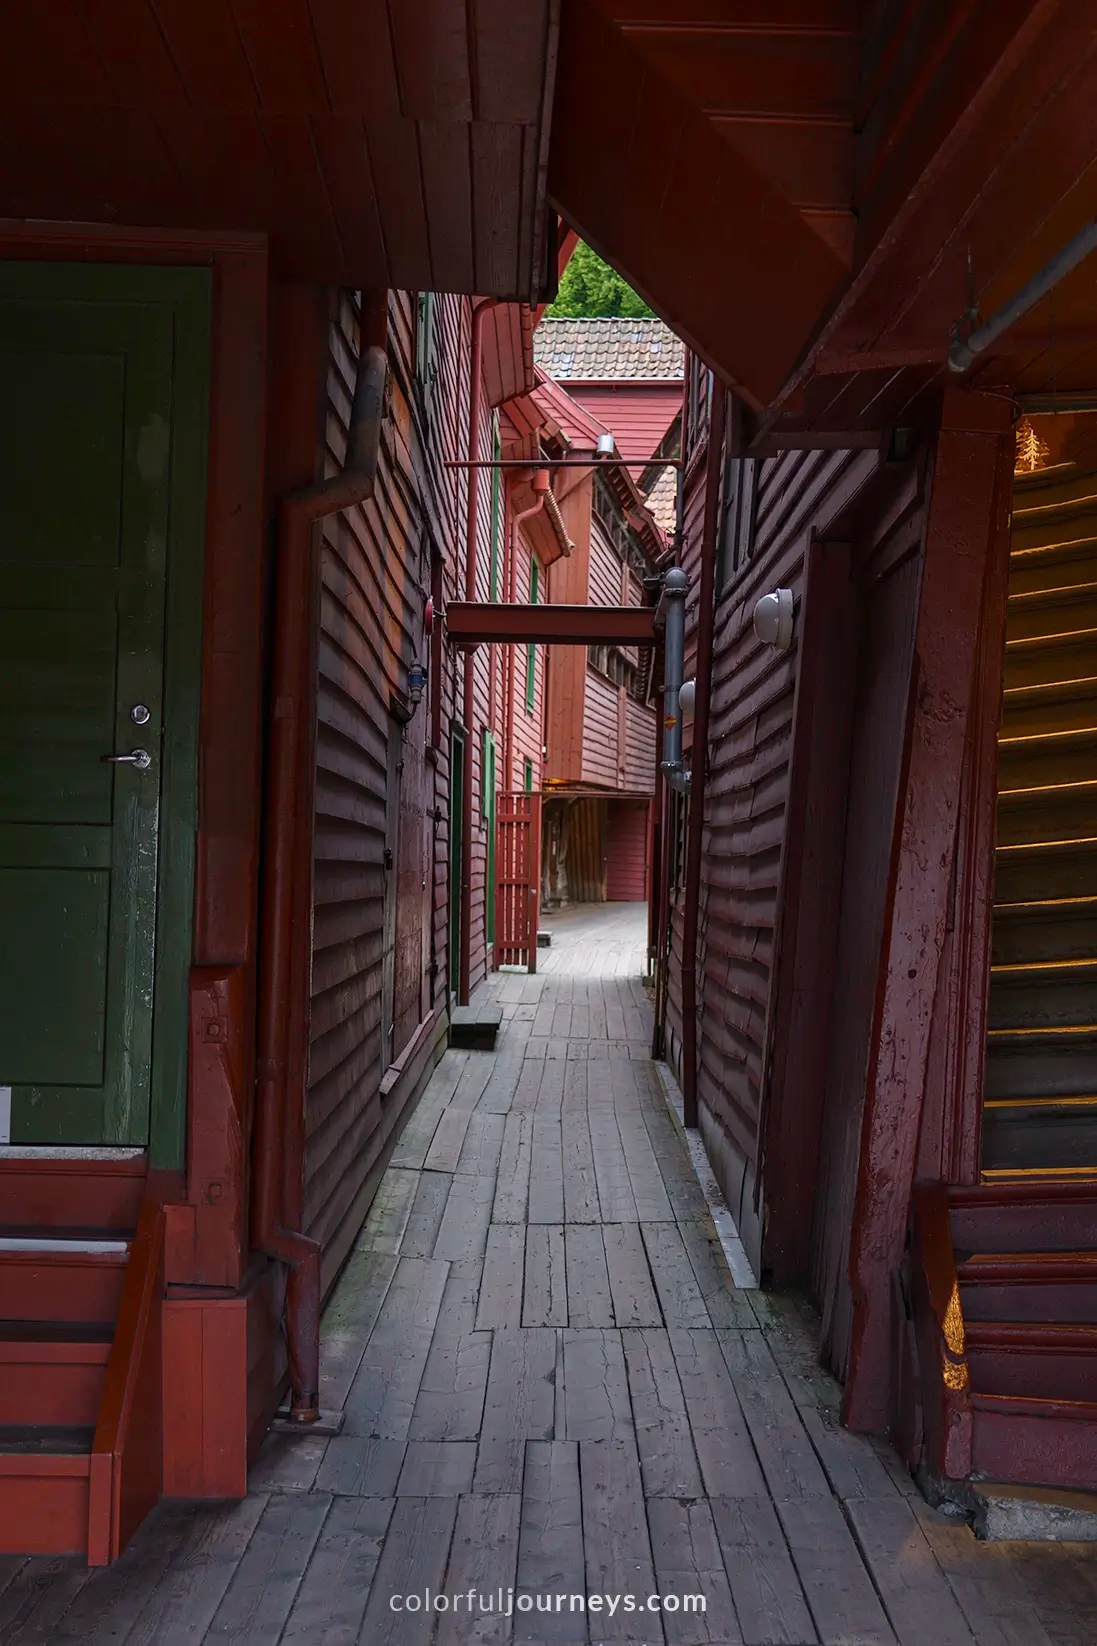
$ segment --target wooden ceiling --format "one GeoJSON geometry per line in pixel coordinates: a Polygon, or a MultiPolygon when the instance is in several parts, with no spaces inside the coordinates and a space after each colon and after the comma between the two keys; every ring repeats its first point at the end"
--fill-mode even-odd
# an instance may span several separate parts
{"type": "Polygon", "coordinates": [[[226,0],[7,0],[0,57],[0,215],[267,232],[276,266],[289,274],[340,284],[447,290],[533,300],[544,260],[543,166],[555,41],[554,0],[226,0]]]}
{"type": "MultiPolygon", "coordinates": [[[[643,0],[564,0],[548,189],[561,214],[642,290],[654,307],[757,409],[767,429],[865,430],[882,426],[943,375],[953,327],[972,303],[985,315],[1016,290],[1097,211],[1096,0],[643,0]]],[[[1091,260],[1009,334],[971,380],[1045,391],[1097,379],[1097,277],[1091,260]]]]}

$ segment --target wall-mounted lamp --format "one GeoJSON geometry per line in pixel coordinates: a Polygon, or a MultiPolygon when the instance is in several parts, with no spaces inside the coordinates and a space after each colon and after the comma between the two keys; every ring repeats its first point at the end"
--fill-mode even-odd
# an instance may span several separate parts
{"type": "Polygon", "coordinates": [[[596,450],[598,457],[605,458],[614,456],[616,450],[614,436],[609,432],[604,432],[598,436],[596,450]]]}
{"type": "Polygon", "coordinates": [[[780,651],[786,651],[792,643],[794,623],[794,597],[792,591],[786,588],[780,588],[761,597],[755,605],[753,615],[753,628],[758,639],[780,651]]]}
{"type": "Polygon", "coordinates": [[[683,718],[691,717],[694,711],[696,684],[695,678],[683,682],[678,693],[679,706],[683,718]]]}
{"type": "Polygon", "coordinates": [[[428,668],[426,663],[416,661],[409,665],[407,681],[407,694],[409,703],[414,707],[421,703],[428,681],[428,668]]]}

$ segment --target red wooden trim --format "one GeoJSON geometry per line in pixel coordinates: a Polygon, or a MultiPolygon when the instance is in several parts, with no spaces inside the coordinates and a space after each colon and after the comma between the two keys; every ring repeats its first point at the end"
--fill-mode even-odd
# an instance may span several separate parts
{"type": "Polygon", "coordinates": [[[445,614],[446,630],[452,645],[468,646],[486,642],[525,644],[538,643],[657,645],[653,607],[610,607],[549,604],[525,605],[465,601],[447,603],[445,614]]]}
{"type": "Polygon", "coordinates": [[[161,1302],[164,1288],[164,1208],[150,1196],[143,1205],[130,1256],[130,1262],[107,1369],[106,1382],[94,1438],[91,1463],[92,1483],[88,1532],[89,1564],[103,1564],[119,1555],[133,1531],[159,1498],[162,1476],[161,1302]],[[108,1493],[105,1473],[108,1466],[110,1474],[108,1493]]]}
{"type": "Polygon", "coordinates": [[[942,1185],[926,1185],[915,1188],[912,1233],[911,1287],[919,1365],[926,1448],[923,1459],[930,1472],[944,1478],[962,1479],[970,1475],[972,1436],[970,1376],[966,1358],[966,1338],[950,1224],[948,1190],[942,1185]]]}
{"type": "Polygon", "coordinates": [[[187,1205],[168,1207],[167,1278],[170,1283],[240,1287],[246,1265],[248,1242],[243,1163],[246,1151],[252,1046],[249,1016],[251,1000],[250,981],[244,967],[191,969],[188,1077],[188,1146],[187,1205]]]}
{"type": "Polygon", "coordinates": [[[29,1476],[38,1476],[72,1478],[86,1478],[90,1470],[90,1454],[56,1455],[38,1455],[28,1453],[0,1454],[0,1478],[17,1478],[29,1476]]]}
{"type": "Polygon", "coordinates": [[[1001,459],[984,586],[975,679],[961,793],[952,916],[933,1027],[930,1070],[917,1169],[921,1178],[976,1184],[979,1176],[990,954],[997,799],[998,729],[1001,703],[1009,565],[1012,462],[1009,451],[1001,459]]]}
{"type": "Polygon", "coordinates": [[[910,743],[899,788],[891,892],[887,909],[869,1063],[850,1256],[854,1308],[844,1414],[851,1427],[883,1432],[891,1419],[892,1397],[888,1331],[890,1277],[901,1261],[916,1160],[933,1012],[950,909],[950,888],[973,705],[988,558],[995,548],[1002,463],[1012,464],[1007,435],[1011,409],[1007,400],[948,390],[938,439],[917,621],[910,701],[910,743]]]}

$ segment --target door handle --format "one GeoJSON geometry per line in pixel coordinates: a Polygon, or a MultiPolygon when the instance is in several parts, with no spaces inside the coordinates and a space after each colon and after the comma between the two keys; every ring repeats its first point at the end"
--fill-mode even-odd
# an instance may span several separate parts
{"type": "Polygon", "coordinates": [[[131,764],[138,770],[146,770],[151,764],[151,755],[144,749],[138,748],[127,754],[101,755],[102,763],[131,764]]]}

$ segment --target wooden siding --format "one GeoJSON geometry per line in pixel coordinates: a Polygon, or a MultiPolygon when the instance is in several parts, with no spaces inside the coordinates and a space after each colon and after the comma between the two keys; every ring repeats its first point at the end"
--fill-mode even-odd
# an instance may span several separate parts
{"type": "MultiPolygon", "coordinates": [[[[454,979],[448,974],[450,727],[460,717],[462,660],[443,645],[433,659],[441,668],[439,715],[434,718],[426,701],[408,717],[403,700],[409,663],[428,654],[422,615],[440,557],[442,598],[463,594],[466,474],[443,466],[462,449],[467,423],[470,306],[463,298],[435,297],[432,383],[425,394],[415,368],[415,295],[402,293],[390,301],[391,414],[385,419],[376,491],[368,503],[325,522],[319,556],[312,968],[303,1228],[324,1246],[326,1275],[352,1239],[407,1091],[388,1097],[395,1063],[419,1044],[425,1025],[443,1026],[454,979]]],[[[480,785],[481,731],[493,721],[500,737],[488,647],[469,660],[476,673],[475,721],[467,741],[473,779],[473,986],[486,974],[485,879],[487,840],[480,785]]],[[[342,460],[356,365],[357,321],[352,300],[342,296],[330,326],[325,463],[330,473],[342,460]]],[[[478,589],[484,599],[490,590],[491,487],[480,486],[478,589]]],[[[489,454],[493,425],[487,405],[481,407],[481,451],[489,454]]]]}
{"type": "MultiPolygon", "coordinates": [[[[708,1151],[755,1264],[762,1257],[760,1205],[756,1204],[759,1146],[770,1054],[769,1038],[790,783],[795,692],[802,640],[804,564],[812,530],[831,515],[844,491],[857,484],[867,460],[845,452],[788,452],[761,464],[752,557],[735,582],[718,596],[714,640],[714,668],[699,929],[699,997],[704,1003],[698,1030],[700,1123],[708,1151]],[[783,655],[757,641],[751,619],[758,596],[778,586],[792,589],[797,617],[793,645],[783,655]]],[[[681,1058],[681,892],[672,910],[672,960],[668,984],[668,1028],[672,1061],[681,1058]]],[[[699,569],[703,468],[700,452],[687,475],[685,565],[695,586],[699,569]]],[[[691,672],[696,616],[694,595],[689,596],[686,676],[691,672]]]]}
{"type": "Polygon", "coordinates": [[[654,793],[656,753],[657,722],[654,710],[629,697],[626,702],[625,788],[631,792],[654,793]]]}
{"type": "Polygon", "coordinates": [[[582,781],[609,788],[618,787],[618,688],[589,666],[586,673],[586,683],[583,732],[582,781]]]}
{"type": "Polygon", "coordinates": [[[621,562],[595,515],[592,522],[590,538],[589,601],[591,605],[618,605],[621,600],[621,562]]]}
{"type": "Polygon", "coordinates": [[[682,399],[681,382],[671,382],[657,386],[617,385],[567,385],[569,394],[613,433],[618,451],[625,459],[648,459],[658,448],[681,409],[682,399]]]}

